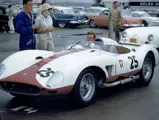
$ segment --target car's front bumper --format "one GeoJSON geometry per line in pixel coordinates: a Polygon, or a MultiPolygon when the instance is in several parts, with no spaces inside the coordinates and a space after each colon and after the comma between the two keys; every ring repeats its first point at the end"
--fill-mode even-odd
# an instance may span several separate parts
{"type": "Polygon", "coordinates": [[[144,24],[124,24],[124,26],[120,29],[125,29],[135,27],[144,27],[144,24]]]}
{"type": "Polygon", "coordinates": [[[75,25],[81,25],[86,24],[90,21],[88,20],[80,20],[76,21],[70,21],[70,24],[75,25]]]}

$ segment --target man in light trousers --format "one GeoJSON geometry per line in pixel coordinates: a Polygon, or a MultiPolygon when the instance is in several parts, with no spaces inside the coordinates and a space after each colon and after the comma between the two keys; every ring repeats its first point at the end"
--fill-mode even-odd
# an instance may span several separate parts
{"type": "Polygon", "coordinates": [[[54,51],[55,49],[53,42],[53,40],[52,31],[54,30],[52,18],[51,18],[50,14],[52,14],[53,7],[46,3],[42,5],[41,8],[41,13],[36,19],[36,27],[37,25],[39,29],[36,31],[38,31],[37,38],[37,49],[41,50],[54,51]]]}
{"type": "Polygon", "coordinates": [[[109,28],[108,35],[109,38],[113,39],[113,31],[115,31],[115,38],[118,43],[120,39],[120,32],[119,34],[120,28],[120,24],[122,20],[122,16],[120,8],[118,8],[119,4],[118,1],[114,1],[113,3],[113,7],[109,12],[109,17],[108,24],[109,28]]]}
{"type": "Polygon", "coordinates": [[[14,30],[13,19],[13,13],[14,15],[12,5],[9,5],[7,11],[6,9],[7,13],[7,14],[9,18],[8,24],[10,31],[8,32],[13,33],[14,33],[15,28],[14,30]]]}

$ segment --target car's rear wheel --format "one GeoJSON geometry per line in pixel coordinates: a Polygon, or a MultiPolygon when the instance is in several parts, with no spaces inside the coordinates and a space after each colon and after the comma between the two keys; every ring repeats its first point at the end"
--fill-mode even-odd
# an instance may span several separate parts
{"type": "Polygon", "coordinates": [[[151,54],[147,54],[144,61],[142,68],[139,74],[139,79],[136,80],[136,83],[140,86],[148,86],[152,79],[154,72],[154,62],[153,64],[154,60],[153,62],[153,56],[151,54]]]}
{"type": "Polygon", "coordinates": [[[148,25],[149,24],[145,21],[143,21],[144,27],[147,27],[148,25]]]}
{"type": "Polygon", "coordinates": [[[90,20],[90,27],[94,28],[97,27],[94,20],[90,20]]]}
{"type": "Polygon", "coordinates": [[[74,96],[72,96],[76,104],[81,107],[85,107],[89,105],[93,102],[94,99],[96,94],[97,84],[96,80],[97,80],[95,73],[91,70],[90,69],[86,69],[82,71],[78,77],[73,90],[72,93],[73,91],[72,95],[74,96]]]}

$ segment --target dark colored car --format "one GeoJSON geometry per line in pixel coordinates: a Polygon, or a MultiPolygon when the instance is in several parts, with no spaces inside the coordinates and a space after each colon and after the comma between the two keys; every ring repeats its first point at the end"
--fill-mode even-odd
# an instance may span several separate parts
{"type": "Polygon", "coordinates": [[[71,27],[75,27],[86,24],[90,21],[84,17],[85,16],[79,14],[75,14],[71,8],[67,7],[60,7],[56,6],[55,8],[54,6],[54,13],[51,15],[54,23],[54,26],[57,26],[62,28],[67,26],[71,27]]]}
{"type": "Polygon", "coordinates": [[[8,23],[9,19],[7,15],[6,14],[6,10],[8,7],[8,5],[3,4],[1,5],[0,6],[0,31],[9,31],[8,23]]]}

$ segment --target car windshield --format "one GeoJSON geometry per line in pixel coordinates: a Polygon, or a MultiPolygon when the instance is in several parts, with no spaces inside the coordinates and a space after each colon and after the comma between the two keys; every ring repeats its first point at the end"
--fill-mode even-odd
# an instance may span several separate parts
{"type": "Polygon", "coordinates": [[[86,11],[89,13],[101,13],[103,11],[100,9],[95,9],[91,8],[86,11]]]}
{"type": "Polygon", "coordinates": [[[77,8],[73,8],[73,10],[80,11],[84,8],[79,8],[81,7],[77,8]]]}
{"type": "Polygon", "coordinates": [[[75,14],[73,10],[74,9],[65,9],[61,10],[63,14],[75,14]]]}
{"type": "Polygon", "coordinates": [[[131,17],[132,17],[132,15],[131,11],[127,10],[123,11],[122,10],[122,15],[126,17],[126,16],[131,17]]]}
{"type": "Polygon", "coordinates": [[[73,43],[69,44],[71,43],[64,45],[66,46],[62,49],[66,49],[64,50],[69,49],[67,50],[76,49],[93,49],[100,50],[113,53],[117,54],[117,52],[115,46],[111,45],[103,45],[105,44],[101,41],[94,41],[96,42],[88,41],[78,41],[73,43]]]}

